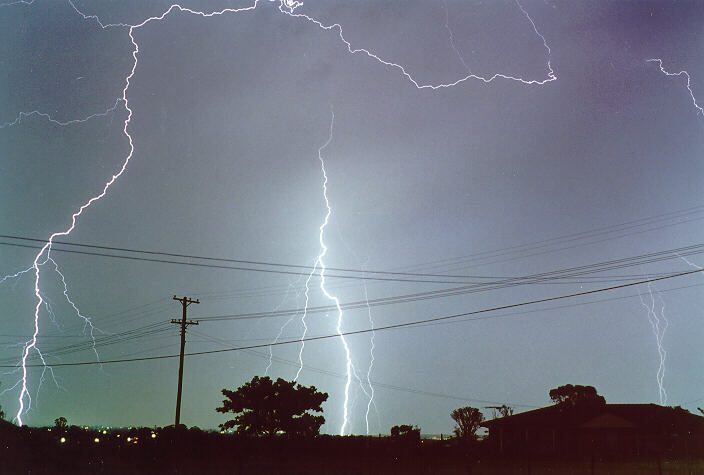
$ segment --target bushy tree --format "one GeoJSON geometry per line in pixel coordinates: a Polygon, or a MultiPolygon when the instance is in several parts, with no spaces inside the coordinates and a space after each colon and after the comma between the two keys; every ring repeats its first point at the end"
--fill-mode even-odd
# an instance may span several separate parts
{"type": "Polygon", "coordinates": [[[322,412],[322,403],[327,400],[329,394],[320,392],[313,386],[308,387],[278,378],[274,383],[269,377],[254,377],[251,381],[241,386],[235,391],[225,389],[221,390],[225,398],[221,407],[215,409],[221,413],[234,412],[236,417],[220,425],[221,430],[229,430],[235,428],[235,433],[256,436],[271,436],[279,434],[290,436],[316,436],[325,420],[323,416],[312,415],[307,411],[322,412]]]}
{"type": "Polygon", "coordinates": [[[454,433],[456,437],[464,441],[473,441],[477,439],[477,431],[479,428],[481,423],[484,419],[483,414],[476,408],[467,406],[453,410],[451,414],[452,419],[455,421],[454,433]]]}
{"type": "Polygon", "coordinates": [[[605,405],[605,398],[597,393],[597,390],[592,386],[587,386],[567,384],[550,390],[549,395],[552,401],[558,405],[574,407],[574,406],[595,405],[605,405]]]}
{"type": "Polygon", "coordinates": [[[55,429],[56,428],[60,430],[64,430],[68,427],[68,423],[66,418],[62,416],[54,420],[55,425],[55,429]]]}

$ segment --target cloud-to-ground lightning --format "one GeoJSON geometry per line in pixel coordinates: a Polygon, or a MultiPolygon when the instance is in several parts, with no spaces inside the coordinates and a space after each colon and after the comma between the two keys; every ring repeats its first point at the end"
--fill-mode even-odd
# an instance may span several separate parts
{"type": "MultiPolygon", "coordinates": [[[[73,2],[69,2],[74,9],[86,19],[94,19],[101,28],[116,27],[129,27],[128,35],[134,48],[132,52],[133,62],[132,67],[125,79],[122,96],[116,103],[123,102],[127,113],[123,126],[123,132],[127,138],[129,145],[129,151],[123,160],[120,169],[105,184],[101,192],[91,198],[78,209],[72,216],[70,226],[64,230],[52,234],[36,256],[32,266],[35,275],[34,292],[37,302],[34,313],[32,338],[25,344],[21,358],[22,374],[20,395],[18,399],[19,407],[16,417],[19,426],[23,425],[22,416],[25,410],[25,400],[29,401],[27,365],[26,363],[30,353],[34,350],[41,355],[37,346],[37,339],[40,331],[39,316],[44,300],[40,288],[40,259],[50,259],[52,243],[56,238],[69,235],[75,228],[79,218],[87,208],[107,194],[108,190],[125,171],[134,153],[133,139],[128,130],[132,116],[127,95],[131,80],[135,73],[138,63],[139,46],[133,35],[135,29],[139,28],[152,21],[163,19],[170,12],[175,9],[207,17],[228,12],[234,12],[250,10],[256,7],[256,1],[254,5],[237,9],[232,8],[208,14],[173,5],[160,15],[148,18],[137,25],[111,24],[103,24],[96,16],[84,15],[75,6],[73,2]]],[[[81,119],[64,123],[53,120],[60,125],[68,125],[90,119],[81,119]]],[[[16,120],[19,121],[24,115],[20,114],[16,120]]],[[[38,115],[47,116],[38,111],[38,115]]]]}
{"type": "Polygon", "coordinates": [[[664,336],[669,325],[669,322],[665,315],[665,303],[659,292],[657,294],[658,298],[656,302],[651,283],[648,283],[648,297],[644,297],[639,290],[639,296],[641,304],[645,307],[648,319],[655,337],[659,360],[659,364],[656,377],[659,393],[659,402],[662,406],[667,403],[667,394],[664,384],[664,378],[665,374],[667,353],[664,348],[663,341],[664,336]]]}
{"type": "MultiPolygon", "coordinates": [[[[373,404],[376,410],[376,401],[374,399],[374,387],[372,384],[371,376],[375,360],[374,352],[375,348],[375,332],[371,332],[370,343],[370,361],[366,376],[366,382],[369,388],[368,401],[365,415],[366,433],[370,434],[369,419],[369,415],[373,404]]],[[[369,304],[369,300],[367,284],[366,280],[363,280],[363,286],[365,299],[367,303],[367,311],[370,328],[374,328],[376,326],[372,316],[371,306],[369,304]]],[[[378,409],[377,412],[377,419],[378,417],[378,409]]]]}
{"type": "Polygon", "coordinates": [[[660,71],[667,76],[684,76],[686,79],[686,87],[692,100],[692,102],[697,111],[697,115],[704,117],[704,109],[697,101],[691,86],[691,76],[685,69],[675,73],[667,71],[663,66],[663,62],[662,59],[656,58],[651,58],[645,61],[648,62],[657,62],[659,66],[660,71]]]}
{"type": "MultiPolygon", "coordinates": [[[[26,343],[22,355],[22,386],[19,398],[19,407],[16,417],[19,426],[23,425],[22,416],[25,408],[24,401],[28,397],[26,360],[33,349],[37,352],[37,339],[40,331],[39,322],[39,314],[44,300],[40,288],[40,267],[39,262],[43,256],[50,259],[52,242],[58,237],[68,236],[77,225],[78,219],[87,208],[106,194],[109,188],[124,172],[133,154],[134,148],[131,137],[127,131],[131,114],[126,97],[126,93],[129,83],[130,74],[123,92],[123,99],[129,116],[125,121],[123,130],[129,139],[130,151],[119,170],[105,185],[101,193],[93,197],[80,207],[72,216],[70,226],[63,231],[53,233],[34,259],[33,266],[35,275],[34,292],[37,302],[34,313],[34,327],[31,340],[26,343]]],[[[134,74],[134,66],[131,73],[134,74]]]]}
{"type": "Polygon", "coordinates": [[[323,222],[319,227],[319,238],[320,252],[306,281],[305,288],[305,307],[301,320],[304,328],[301,338],[301,345],[299,353],[299,369],[296,376],[298,378],[303,367],[303,354],[308,327],[306,323],[306,319],[309,302],[310,281],[316,270],[320,267],[320,289],[326,298],[334,302],[337,313],[337,321],[336,330],[340,336],[346,358],[346,379],[344,392],[343,413],[343,422],[340,429],[340,435],[344,435],[349,421],[349,393],[354,370],[350,348],[343,334],[343,314],[338,297],[331,295],[325,286],[325,264],[324,259],[328,251],[324,238],[325,229],[329,223],[332,212],[328,196],[328,177],[322,152],[332,143],[334,127],[334,111],[331,105],[330,112],[331,116],[329,134],[326,141],[317,151],[323,177],[322,190],[326,208],[326,212],[323,222]]]}
{"type": "MultiPolygon", "coordinates": [[[[128,92],[137,67],[140,48],[134,34],[136,30],[152,22],[161,21],[174,10],[206,18],[229,13],[237,13],[255,10],[260,0],[256,0],[250,5],[238,8],[230,8],[209,12],[200,11],[173,4],[158,15],[149,17],[136,24],[114,23],[103,23],[98,16],[83,13],[72,1],[67,0],[71,7],[86,21],[93,21],[101,28],[125,28],[132,45],[132,66],[123,82],[122,94],[111,108],[79,119],[59,120],[42,111],[21,112],[13,121],[1,124],[0,128],[15,126],[21,123],[23,119],[32,116],[42,117],[59,126],[68,126],[103,116],[115,111],[122,103],[127,113],[122,129],[128,143],[128,150],[116,172],[105,182],[102,191],[89,199],[71,215],[70,224],[62,230],[52,233],[36,255],[29,269],[3,278],[0,283],[28,272],[34,272],[34,294],[37,302],[34,308],[32,338],[24,344],[21,359],[21,373],[19,403],[16,419],[19,425],[23,425],[22,417],[31,400],[28,389],[27,359],[33,351],[43,358],[38,347],[38,338],[40,331],[40,312],[45,303],[40,286],[40,269],[51,257],[52,245],[57,238],[69,236],[77,226],[79,219],[88,208],[105,196],[110,188],[125,172],[135,152],[135,147],[129,130],[133,112],[129,105],[128,92]]],[[[434,90],[456,86],[470,80],[476,80],[488,83],[498,79],[514,81],[527,85],[543,85],[557,79],[551,65],[551,51],[544,36],[539,32],[533,20],[517,0],[516,3],[531,24],[536,34],[540,37],[547,52],[547,76],[543,79],[530,79],[499,73],[488,76],[480,76],[472,73],[450,82],[434,84],[421,84],[400,64],[384,59],[367,49],[355,47],[344,37],[341,24],[326,25],[311,16],[297,11],[303,2],[291,0],[279,0],[277,10],[290,17],[307,21],[326,31],[335,31],[351,55],[360,53],[384,65],[397,70],[417,88],[434,90]]],[[[324,177],[323,192],[328,211],[324,223],[320,229],[320,242],[322,251],[319,257],[321,288],[326,297],[334,301],[338,311],[337,329],[341,336],[347,359],[347,379],[345,387],[344,418],[340,433],[344,434],[348,424],[349,389],[354,370],[349,347],[342,334],[342,312],[338,299],[326,291],[323,259],[327,251],[323,239],[323,230],[328,221],[331,211],[327,196],[327,178],[322,151],[332,138],[332,126],[335,119],[332,113],[329,141],[318,151],[324,177]]],[[[70,300],[79,317],[83,318],[93,331],[93,327],[70,300]]],[[[1,5],[6,6],[23,4],[29,5],[34,2],[19,1],[1,5]]]]}

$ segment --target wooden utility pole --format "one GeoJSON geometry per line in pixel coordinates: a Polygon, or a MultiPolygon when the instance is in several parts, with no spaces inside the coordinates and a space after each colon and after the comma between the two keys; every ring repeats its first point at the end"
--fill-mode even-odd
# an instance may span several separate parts
{"type": "Polygon", "coordinates": [[[181,337],[178,382],[177,396],[175,418],[175,428],[178,428],[180,421],[180,416],[182,389],[183,371],[186,328],[189,325],[198,325],[199,321],[187,321],[187,308],[191,303],[200,304],[199,300],[194,300],[186,297],[178,298],[174,295],[173,299],[182,303],[182,319],[172,319],[171,323],[180,325],[181,327],[180,331],[181,337]]]}

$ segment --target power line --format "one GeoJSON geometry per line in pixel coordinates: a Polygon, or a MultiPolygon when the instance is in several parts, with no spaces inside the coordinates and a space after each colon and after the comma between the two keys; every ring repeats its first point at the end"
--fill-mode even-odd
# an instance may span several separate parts
{"type": "MultiPolygon", "coordinates": [[[[589,302],[567,304],[558,306],[529,310],[518,312],[505,313],[493,316],[490,318],[502,318],[533,313],[557,310],[620,300],[638,297],[638,293],[623,296],[587,301],[589,302]]],[[[670,288],[659,291],[663,293],[685,289],[704,286],[704,283],[670,288]]],[[[443,324],[462,323],[465,321],[463,320],[435,322],[417,325],[420,327],[443,324]]],[[[129,356],[137,354],[154,351],[166,347],[173,346],[176,344],[171,344],[139,351],[124,356],[129,356]]],[[[93,349],[92,346],[86,345],[86,347],[74,349],[70,351],[63,352],[62,355],[72,353],[93,349]]],[[[274,338],[262,338],[239,340],[227,340],[230,341],[265,341],[270,342],[274,338]]],[[[136,339],[152,335],[149,333],[135,335],[131,338],[125,338],[124,341],[136,340],[136,339]]],[[[45,357],[55,356],[54,349],[43,353],[45,357]]],[[[113,344],[111,341],[104,344],[96,341],[96,348],[113,344]]],[[[12,335],[19,338],[31,338],[31,335],[12,335]]],[[[9,362],[14,360],[10,358],[1,359],[0,362],[9,362]]],[[[192,330],[192,332],[201,335],[205,337],[206,335],[192,330]]],[[[203,341],[214,341],[212,337],[207,337],[211,340],[200,340],[203,341]]],[[[159,338],[171,337],[173,335],[167,335],[159,338]]],[[[161,329],[162,333],[170,328],[161,329]]],[[[60,350],[68,349],[68,347],[59,348],[60,350]]],[[[252,351],[245,351],[249,353],[259,353],[252,351]]],[[[81,337],[85,338],[88,336],[84,335],[81,337]]],[[[194,342],[200,341],[198,340],[191,340],[194,342]]],[[[175,334],[177,329],[173,329],[175,334]]],[[[225,340],[220,340],[220,342],[225,342],[225,340]]],[[[36,360],[37,356],[32,358],[36,360]]]]}
{"type": "MultiPolygon", "coordinates": [[[[52,251],[152,262],[234,270],[306,276],[315,271],[316,267],[300,265],[203,256],[147,250],[58,241],[53,241],[52,251]],[[174,261],[174,260],[110,254],[100,252],[82,251],[61,248],[54,245],[60,245],[120,252],[125,252],[148,255],[155,255],[176,258],[202,260],[206,261],[266,266],[278,268],[288,268],[301,269],[301,271],[294,271],[267,269],[237,266],[230,266],[192,262],[174,261]]],[[[362,280],[413,282],[428,283],[463,283],[456,281],[445,281],[403,278],[398,277],[388,278],[367,276],[367,274],[432,278],[459,279],[512,279],[516,276],[459,275],[389,271],[367,270],[333,267],[328,267],[327,270],[352,273],[363,274],[362,276],[332,275],[328,274],[327,277],[362,280]]],[[[0,238],[36,242],[41,242],[42,246],[0,241],[0,245],[37,249],[41,248],[46,241],[40,239],[14,235],[0,235],[0,238]]],[[[615,276],[615,278],[629,278],[634,276],[615,276]]]]}
{"type": "MultiPolygon", "coordinates": [[[[505,305],[456,314],[431,318],[409,322],[394,324],[366,329],[331,334],[312,337],[239,347],[185,353],[185,356],[196,356],[246,350],[329,339],[380,331],[395,330],[434,322],[445,321],[458,318],[542,303],[589,295],[675,278],[703,272],[697,269],[666,276],[581,292],[505,305]]],[[[64,363],[58,363],[42,365],[37,364],[27,365],[27,367],[57,367],[80,366],[121,363],[167,359],[179,357],[178,354],[136,358],[129,358],[99,361],[64,363]]],[[[471,321],[491,318],[493,317],[473,318],[471,321]]],[[[0,365],[4,368],[13,368],[17,366],[0,365]]]]}
{"type": "MultiPolygon", "coordinates": [[[[566,275],[576,276],[585,272],[598,272],[606,266],[613,268],[642,264],[644,258],[650,262],[683,255],[689,255],[700,252],[698,248],[703,245],[695,245],[682,248],[615,260],[572,268],[554,271],[517,278],[512,281],[498,282],[493,286],[478,284],[462,287],[388,297],[372,300],[359,301],[341,304],[343,309],[348,310],[359,308],[410,302],[464,294],[535,283],[545,283],[547,279],[562,278],[566,275]],[[531,281],[523,281],[519,279],[535,279],[531,281]]],[[[151,326],[147,326],[114,335],[110,335],[88,342],[79,343],[65,347],[49,350],[46,356],[57,356],[119,343],[165,331],[165,329],[156,329],[146,332],[151,326]]],[[[290,309],[270,312],[263,312],[203,317],[202,320],[215,321],[265,318],[296,315],[301,309],[290,309]]],[[[308,309],[308,313],[318,313],[332,310],[332,306],[320,306],[308,309]]],[[[138,310],[144,306],[138,306],[130,310],[138,310]]],[[[124,314],[124,312],[119,312],[114,315],[124,314]]]]}
{"type": "MultiPolygon", "coordinates": [[[[616,232],[623,231],[682,217],[704,211],[704,206],[700,205],[686,209],[639,219],[593,230],[555,237],[532,243],[518,245],[493,251],[486,251],[465,256],[429,262],[418,266],[430,266],[431,268],[455,263],[455,266],[466,265],[473,262],[509,255],[513,253],[531,251],[548,247],[554,244],[579,241],[579,240],[608,235],[616,232]]],[[[703,219],[701,217],[695,219],[666,224],[641,231],[624,233],[613,237],[600,239],[579,245],[593,244],[609,240],[660,229],[675,225],[703,219]]],[[[549,250],[519,256],[520,258],[533,257],[557,250],[549,250]]],[[[505,262],[513,259],[495,260],[472,265],[485,265],[505,262]]],[[[570,249],[576,246],[570,246],[557,249],[559,251],[570,249]]]]}
{"type": "MultiPolygon", "coordinates": [[[[280,263],[265,261],[258,261],[195,255],[129,248],[115,247],[82,243],[74,243],[63,241],[54,241],[51,243],[61,245],[105,250],[121,252],[127,252],[140,254],[153,255],[210,261],[276,267],[280,267],[300,269],[303,271],[300,275],[307,275],[317,267],[312,266],[280,263]]],[[[327,270],[355,273],[409,276],[428,277],[455,278],[461,279],[470,278],[507,278],[505,277],[469,275],[458,275],[436,274],[403,272],[385,271],[366,270],[334,267],[326,267],[327,270]]],[[[36,242],[46,244],[46,240],[15,235],[0,235],[0,238],[36,242]]],[[[0,243],[3,245],[11,245],[14,243],[0,243]]],[[[35,248],[41,248],[42,246],[32,247],[35,248]]],[[[52,251],[57,249],[52,246],[52,251]]],[[[118,257],[113,255],[105,255],[109,256],[118,257]]]]}
{"type": "MultiPolygon", "coordinates": [[[[372,300],[364,300],[340,304],[343,310],[411,302],[466,294],[506,288],[519,285],[542,284],[554,279],[579,276],[589,273],[601,272],[605,269],[610,270],[655,262],[704,252],[701,244],[675,250],[663,251],[582,266],[558,270],[487,283],[476,283],[471,285],[381,298],[372,300]]],[[[225,320],[253,319],[296,315],[301,309],[287,309],[274,311],[224,315],[200,318],[204,320],[214,321],[225,320]]],[[[307,313],[318,313],[336,310],[335,306],[329,305],[308,308],[307,313]]],[[[664,275],[657,275],[653,277],[661,277],[664,275]]]]}
{"type": "MultiPolygon", "coordinates": [[[[59,248],[52,246],[52,252],[59,252],[115,258],[137,261],[182,265],[196,267],[231,270],[302,276],[308,276],[311,272],[266,269],[251,267],[235,266],[215,264],[188,262],[165,259],[131,256],[59,248]]],[[[336,274],[326,274],[326,277],[331,278],[378,281],[443,284],[451,284],[464,283],[459,280],[437,280],[385,277],[378,277],[336,274]]],[[[43,246],[5,242],[0,242],[0,245],[33,249],[41,249],[43,246]]],[[[482,278],[477,276],[467,276],[464,278],[471,279],[482,278]]],[[[201,258],[194,256],[195,259],[212,259],[210,258],[201,258]]],[[[448,278],[454,278],[451,276],[445,276],[448,278]]],[[[140,251],[128,251],[131,252],[142,252],[140,251]]],[[[319,272],[314,275],[320,275],[319,272]]]]}
{"type": "MultiPolygon", "coordinates": [[[[41,353],[45,358],[52,357],[62,356],[82,351],[91,350],[120,343],[127,341],[131,341],[160,333],[173,330],[173,328],[166,322],[158,322],[115,334],[107,335],[61,347],[51,348],[41,353]]],[[[2,358],[0,362],[5,363],[15,361],[11,358],[2,358]]],[[[35,360],[40,357],[33,355],[31,359],[35,360]]],[[[86,339],[89,336],[85,335],[86,339]]]]}
{"type": "MultiPolygon", "coordinates": [[[[678,248],[592,264],[531,275],[510,278],[493,282],[473,283],[466,286],[388,297],[369,302],[365,301],[354,302],[345,305],[344,309],[351,309],[370,304],[374,306],[379,305],[385,305],[452,296],[489,290],[494,290],[518,285],[543,284],[558,280],[580,277],[584,278],[586,274],[594,273],[634,266],[698,254],[704,252],[704,243],[678,248]]],[[[212,320],[244,319],[279,316],[297,314],[299,309],[274,312],[263,312],[248,314],[238,314],[207,317],[212,320]]],[[[323,307],[310,308],[310,312],[320,312],[329,311],[331,307],[323,307]]],[[[592,280],[577,283],[596,283],[592,280]]],[[[145,259],[126,256],[118,256],[135,259],[145,259]]],[[[181,263],[192,265],[201,265],[194,263],[181,263]]],[[[622,276],[622,278],[636,278],[634,277],[622,276]]],[[[67,250],[69,252],[84,252],[67,250]]],[[[598,278],[604,276],[594,276],[598,278]]]]}

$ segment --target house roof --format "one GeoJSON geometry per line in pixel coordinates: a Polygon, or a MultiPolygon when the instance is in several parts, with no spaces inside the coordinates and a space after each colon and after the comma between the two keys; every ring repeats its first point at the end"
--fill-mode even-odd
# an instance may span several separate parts
{"type": "Polygon", "coordinates": [[[490,429],[497,428],[514,428],[523,427],[546,428],[577,428],[590,429],[607,428],[632,429],[636,428],[655,431],[663,431],[682,430],[704,432],[704,417],[692,414],[683,409],[663,406],[655,404],[613,404],[578,406],[570,406],[563,404],[554,405],[484,422],[482,425],[490,429]]]}

